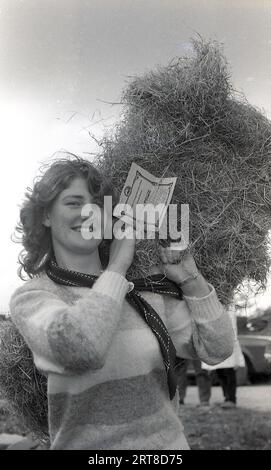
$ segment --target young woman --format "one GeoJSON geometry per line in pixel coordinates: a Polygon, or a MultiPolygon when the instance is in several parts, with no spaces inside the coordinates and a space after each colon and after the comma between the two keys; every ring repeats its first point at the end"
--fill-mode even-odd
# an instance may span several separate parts
{"type": "Polygon", "coordinates": [[[127,270],[132,262],[135,248],[135,236],[113,240],[107,254],[104,240],[83,236],[84,224],[88,216],[83,215],[82,209],[87,204],[97,204],[102,208],[104,196],[112,194],[112,190],[89,162],[75,157],[55,161],[36,184],[22,206],[20,229],[23,235],[24,254],[20,258],[21,267],[30,279],[12,295],[10,306],[12,318],[33,353],[36,367],[48,376],[49,431],[52,449],[189,449],[178,414],[179,399],[175,391],[173,368],[175,348],[179,357],[198,358],[210,364],[221,362],[233,352],[233,333],[230,320],[217,298],[214,288],[206,282],[198,270],[192,256],[188,255],[178,262],[179,254],[161,247],[161,259],[165,276],[154,275],[151,288],[142,281],[134,281],[135,287],[126,278],[127,270]]]}

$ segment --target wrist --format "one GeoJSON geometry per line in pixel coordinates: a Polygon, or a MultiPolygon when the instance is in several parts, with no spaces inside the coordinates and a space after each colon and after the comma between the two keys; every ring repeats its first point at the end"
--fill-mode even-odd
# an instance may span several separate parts
{"type": "Polygon", "coordinates": [[[127,270],[128,269],[123,266],[114,263],[110,264],[109,264],[107,268],[108,271],[116,272],[124,277],[126,277],[127,270]]]}
{"type": "Polygon", "coordinates": [[[183,294],[188,297],[193,297],[200,298],[205,296],[209,294],[210,290],[209,286],[207,282],[201,274],[200,272],[199,274],[196,278],[188,280],[184,283],[179,285],[182,290],[183,294]]]}
{"type": "Polygon", "coordinates": [[[184,277],[178,279],[176,282],[180,287],[182,287],[189,284],[190,283],[196,280],[197,280],[200,275],[200,272],[197,270],[192,273],[184,277]]]}

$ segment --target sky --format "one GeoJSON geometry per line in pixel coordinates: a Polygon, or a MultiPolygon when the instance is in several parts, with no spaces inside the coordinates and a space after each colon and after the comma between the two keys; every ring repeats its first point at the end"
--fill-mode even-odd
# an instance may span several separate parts
{"type": "MultiPolygon", "coordinates": [[[[197,32],[206,39],[214,39],[223,43],[234,87],[244,92],[248,100],[271,119],[271,0],[0,0],[0,121],[1,137],[0,141],[1,159],[0,183],[1,213],[0,247],[1,253],[0,276],[1,280],[0,311],[7,309],[9,297],[20,281],[17,276],[17,257],[21,247],[10,240],[19,215],[19,209],[26,187],[32,186],[33,179],[42,163],[49,160],[54,153],[63,149],[91,158],[91,153],[100,151],[95,140],[109,131],[117,120],[121,109],[119,103],[122,91],[131,76],[142,74],[160,64],[167,64],[172,58],[188,54],[190,47],[190,40],[197,32]]],[[[269,291],[259,301],[259,305],[271,303],[271,296],[269,291]]]]}

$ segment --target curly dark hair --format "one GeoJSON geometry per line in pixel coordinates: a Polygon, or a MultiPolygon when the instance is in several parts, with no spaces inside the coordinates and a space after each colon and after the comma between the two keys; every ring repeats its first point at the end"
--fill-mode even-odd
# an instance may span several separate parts
{"type": "MultiPolygon", "coordinates": [[[[69,186],[73,179],[80,177],[86,180],[90,192],[94,199],[93,202],[102,207],[104,196],[109,195],[113,197],[113,206],[116,202],[116,195],[110,182],[101,175],[92,163],[78,156],[68,153],[65,158],[59,158],[44,167],[41,176],[36,178],[34,184],[33,189],[28,189],[26,196],[20,211],[20,221],[16,227],[16,231],[24,248],[19,256],[19,265],[18,274],[21,279],[25,279],[24,273],[31,278],[40,273],[45,271],[46,265],[53,254],[53,250],[51,238],[51,230],[43,224],[44,216],[50,209],[55,200],[60,193],[69,186]]],[[[107,266],[110,240],[103,240],[99,247],[100,256],[103,267],[107,266]]]]}

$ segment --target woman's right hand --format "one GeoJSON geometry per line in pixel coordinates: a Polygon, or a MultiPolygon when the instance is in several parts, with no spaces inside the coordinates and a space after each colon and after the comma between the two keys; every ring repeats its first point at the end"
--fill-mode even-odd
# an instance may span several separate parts
{"type": "Polygon", "coordinates": [[[127,237],[125,237],[122,239],[114,238],[110,246],[110,250],[109,263],[107,268],[108,270],[117,272],[121,274],[125,277],[127,271],[131,264],[133,260],[135,248],[135,244],[136,240],[134,228],[129,226],[126,230],[127,237]]]}

